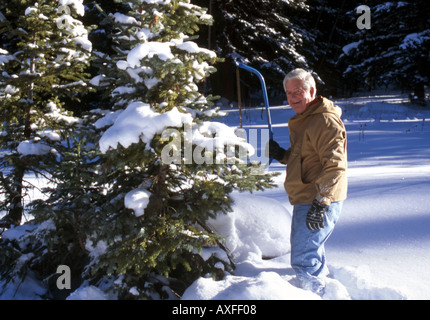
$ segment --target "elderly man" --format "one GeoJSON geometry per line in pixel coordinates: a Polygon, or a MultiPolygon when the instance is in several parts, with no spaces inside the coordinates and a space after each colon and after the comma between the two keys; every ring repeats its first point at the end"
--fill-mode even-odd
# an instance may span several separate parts
{"type": "Polygon", "coordinates": [[[296,273],[300,286],[322,295],[325,287],[325,278],[328,274],[325,255],[324,244],[332,232],[341,212],[342,204],[347,195],[347,179],[346,174],[347,164],[346,141],[346,133],[344,125],[341,119],[341,109],[326,98],[316,96],[316,82],[310,73],[302,69],[296,69],[285,75],[284,86],[289,104],[297,114],[288,120],[288,126],[290,134],[290,148],[286,150],[279,146],[277,142],[270,140],[269,145],[270,156],[282,163],[287,165],[287,176],[284,184],[291,204],[294,205],[291,235],[291,264],[296,273]]]}

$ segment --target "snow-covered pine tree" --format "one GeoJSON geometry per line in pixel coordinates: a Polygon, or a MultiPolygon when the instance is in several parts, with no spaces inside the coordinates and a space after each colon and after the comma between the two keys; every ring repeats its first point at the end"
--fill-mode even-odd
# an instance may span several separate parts
{"type": "Polygon", "coordinates": [[[309,11],[301,15],[299,19],[300,25],[315,36],[315,40],[312,44],[312,53],[306,56],[313,71],[319,76],[322,81],[318,86],[318,93],[324,95],[337,95],[341,93],[343,79],[341,70],[337,64],[338,58],[341,53],[346,40],[355,29],[355,24],[351,24],[349,17],[346,17],[345,13],[355,8],[354,2],[345,0],[309,0],[305,2],[309,7],[309,11]]]}
{"type": "Polygon", "coordinates": [[[197,45],[193,40],[201,24],[211,23],[212,19],[204,9],[187,1],[169,0],[133,0],[124,2],[129,12],[110,12],[105,15],[113,25],[112,41],[116,54],[109,56],[97,53],[112,69],[106,68],[91,82],[104,90],[109,89],[115,104],[112,110],[96,122],[96,126],[104,131],[99,143],[103,155],[101,182],[106,188],[105,200],[100,205],[101,217],[87,248],[95,248],[86,274],[87,278],[110,281],[119,298],[170,298],[175,292],[178,296],[198,277],[206,275],[219,278],[233,267],[217,235],[208,228],[205,221],[231,209],[230,193],[235,190],[255,190],[272,186],[271,175],[251,175],[253,165],[247,164],[245,157],[250,147],[244,140],[237,137],[233,129],[212,120],[219,113],[212,108],[211,98],[199,93],[199,85],[215,70],[216,54],[197,45]]]}
{"type": "Polygon", "coordinates": [[[1,17],[0,22],[2,47],[0,51],[0,68],[2,75],[0,82],[0,124],[2,132],[0,142],[2,150],[0,182],[2,186],[3,199],[0,207],[8,213],[2,221],[2,226],[16,225],[21,222],[25,189],[32,186],[24,183],[24,173],[29,172],[40,172],[45,161],[55,156],[55,147],[63,131],[56,132],[57,129],[63,129],[68,117],[63,110],[63,99],[77,99],[79,93],[86,90],[84,70],[90,55],[91,45],[87,38],[87,32],[79,21],[74,19],[68,13],[83,14],[82,1],[51,0],[33,1],[13,0],[0,4],[1,17]],[[67,3],[74,3],[70,7],[67,3]]]}
{"type": "MultiPolygon", "coordinates": [[[[256,0],[252,1],[242,0],[235,1],[225,0],[218,0],[213,7],[213,14],[217,22],[212,29],[212,33],[216,43],[215,49],[218,55],[226,58],[226,63],[234,66],[233,61],[239,61],[258,69],[264,76],[271,93],[278,91],[283,93],[282,80],[286,73],[297,67],[311,69],[307,59],[313,59],[315,52],[310,48],[316,37],[308,30],[310,29],[299,21],[310,10],[304,1],[276,0],[256,0]]],[[[234,72],[230,72],[226,75],[215,75],[222,78],[222,83],[230,83],[230,88],[235,88],[234,72]]],[[[260,88],[259,80],[252,76],[249,80],[241,76],[248,84],[252,84],[254,91],[260,88]]]]}
{"type": "Polygon", "coordinates": [[[29,213],[33,218],[22,225],[10,229],[3,234],[3,240],[0,244],[0,250],[2,258],[1,278],[8,281],[13,280],[7,285],[13,287],[28,278],[40,283],[44,288],[43,297],[49,299],[61,299],[65,298],[82,283],[82,274],[90,259],[87,245],[90,238],[99,224],[100,214],[97,205],[102,202],[104,191],[103,186],[97,183],[99,176],[99,161],[100,152],[96,146],[98,136],[93,127],[93,117],[89,116],[78,120],[73,128],[56,148],[57,161],[46,163],[46,172],[50,175],[44,176],[49,183],[43,189],[44,198],[31,201],[29,213]],[[62,265],[66,265],[70,270],[71,287],[64,289],[58,287],[58,268],[62,265]]]}
{"type": "MultiPolygon", "coordinates": [[[[359,86],[369,89],[381,86],[388,86],[393,85],[405,90],[410,90],[423,101],[424,99],[424,85],[429,83],[429,58],[430,41],[429,8],[427,1],[369,1],[365,4],[371,9],[371,28],[361,30],[357,28],[348,45],[344,47],[344,52],[340,58],[340,63],[345,66],[344,73],[345,82],[355,88],[359,86]],[[352,79],[356,82],[351,83],[352,79]]],[[[359,15],[354,11],[348,12],[353,25],[359,15]]]]}
{"type": "Polygon", "coordinates": [[[88,39],[88,33],[81,22],[74,18],[84,14],[83,1],[49,0],[36,1],[11,1],[1,6],[2,48],[0,54],[0,68],[3,76],[0,81],[1,139],[1,180],[3,197],[2,208],[7,211],[2,227],[15,226],[3,234],[0,244],[1,256],[0,274],[3,279],[19,285],[29,274],[45,280],[55,274],[58,265],[66,263],[72,267],[86,265],[81,262],[86,257],[85,240],[81,235],[89,223],[78,217],[87,204],[94,184],[89,176],[95,165],[88,160],[91,155],[91,150],[86,149],[89,134],[84,134],[80,120],[70,115],[65,108],[65,102],[79,102],[80,94],[87,90],[87,68],[92,46],[88,39]],[[48,188],[44,190],[46,199],[28,204],[29,221],[19,227],[24,208],[25,189],[35,187],[25,181],[24,174],[36,175],[50,182],[48,188]]]}

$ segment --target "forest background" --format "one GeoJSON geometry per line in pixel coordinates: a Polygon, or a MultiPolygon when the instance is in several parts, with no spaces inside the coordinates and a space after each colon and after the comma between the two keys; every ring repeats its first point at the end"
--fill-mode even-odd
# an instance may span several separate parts
{"type": "MultiPolygon", "coordinates": [[[[318,80],[318,90],[321,95],[337,97],[348,97],[359,91],[368,91],[378,88],[393,88],[408,92],[420,100],[425,100],[425,86],[429,85],[430,65],[429,61],[430,41],[430,8],[426,1],[318,0],[299,1],[295,0],[233,0],[193,0],[192,3],[208,9],[208,13],[215,17],[212,26],[201,26],[196,41],[200,46],[215,51],[223,60],[215,66],[218,72],[211,75],[202,87],[205,94],[211,93],[234,103],[238,102],[238,87],[235,61],[240,61],[259,70],[265,78],[271,104],[281,103],[285,100],[282,84],[283,76],[293,68],[301,67],[311,71],[318,80]],[[365,13],[356,9],[362,5],[368,6],[370,10],[370,29],[358,29],[357,20],[365,13]]],[[[95,4],[101,5],[106,12],[128,12],[127,7],[113,0],[95,1],[84,0],[86,11],[82,19],[85,26],[98,25],[88,34],[94,51],[110,52],[109,26],[100,23],[105,17],[96,9],[95,4]]],[[[252,74],[240,73],[241,95],[244,105],[253,106],[262,104],[260,82],[252,74]]],[[[101,105],[100,97],[96,94],[86,93],[81,104],[70,104],[66,107],[71,111],[79,113],[101,105]]],[[[88,71],[95,76],[98,69],[89,67],[88,71]]],[[[0,43],[8,40],[0,38],[0,43]]]]}

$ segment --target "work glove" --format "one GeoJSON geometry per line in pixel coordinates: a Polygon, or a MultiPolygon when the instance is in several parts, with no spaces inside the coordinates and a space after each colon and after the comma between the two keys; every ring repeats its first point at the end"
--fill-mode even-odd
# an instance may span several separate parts
{"type": "Polygon", "coordinates": [[[311,207],[308,212],[306,218],[306,226],[312,231],[319,230],[323,228],[324,228],[324,217],[325,213],[327,210],[328,206],[323,204],[322,204],[316,200],[314,200],[311,207]]]}
{"type": "Polygon", "coordinates": [[[270,139],[269,142],[269,158],[274,159],[278,161],[282,160],[284,157],[285,152],[286,150],[280,147],[278,143],[272,139],[270,139]]]}

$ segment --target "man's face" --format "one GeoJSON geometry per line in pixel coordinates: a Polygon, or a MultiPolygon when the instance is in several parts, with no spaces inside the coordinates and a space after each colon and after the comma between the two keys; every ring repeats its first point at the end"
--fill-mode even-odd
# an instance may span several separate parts
{"type": "Polygon", "coordinates": [[[303,81],[299,79],[291,79],[286,82],[285,88],[287,95],[287,99],[289,104],[296,113],[299,114],[303,113],[306,109],[308,105],[315,97],[315,92],[314,88],[310,88],[310,92],[305,89],[303,85],[303,81]]]}

